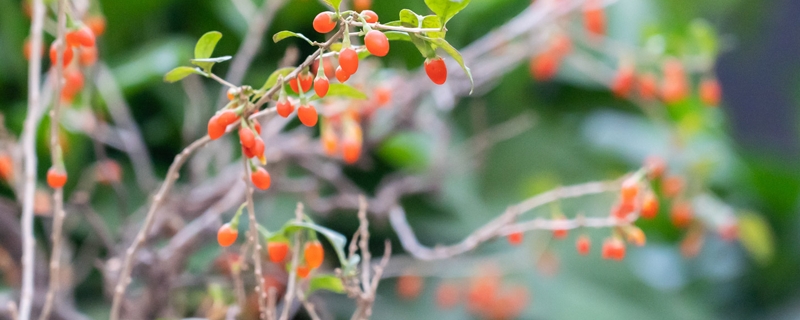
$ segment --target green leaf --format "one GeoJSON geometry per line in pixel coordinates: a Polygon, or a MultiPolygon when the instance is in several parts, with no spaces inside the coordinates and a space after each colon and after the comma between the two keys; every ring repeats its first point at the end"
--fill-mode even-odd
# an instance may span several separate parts
{"type": "Polygon", "coordinates": [[[210,58],[219,40],[221,39],[222,35],[219,31],[212,31],[205,34],[200,38],[196,44],[194,58],[197,59],[201,59],[210,58]]]}
{"type": "Polygon", "coordinates": [[[313,44],[313,41],[312,41],[302,34],[293,32],[291,31],[285,30],[279,32],[274,35],[273,36],[273,41],[276,43],[284,39],[291,37],[297,37],[302,39],[306,41],[310,44],[313,44]]]}
{"type": "MultiPolygon", "coordinates": [[[[438,16],[434,15],[428,15],[423,18],[422,23],[422,28],[431,29],[442,29],[442,25],[440,20],[438,16]]],[[[444,31],[440,32],[426,32],[427,35],[432,38],[445,38],[445,32],[444,31]]]]}
{"type": "Polygon", "coordinates": [[[312,278],[309,283],[308,295],[312,294],[314,291],[321,290],[325,290],[337,293],[344,293],[344,286],[340,278],[336,277],[332,275],[320,275],[312,278]]]}
{"type": "Polygon", "coordinates": [[[402,9],[399,14],[400,22],[402,26],[413,28],[417,28],[420,24],[419,15],[408,9],[402,9]]]}
{"type": "Polygon", "coordinates": [[[286,67],[276,70],[270,75],[265,83],[260,89],[265,91],[268,90],[277,84],[279,77],[282,76],[286,77],[289,74],[296,68],[293,67],[286,67]]]}
{"type": "Polygon", "coordinates": [[[739,216],[739,235],[741,243],[757,263],[764,265],[768,264],[774,256],[775,247],[773,234],[769,225],[762,216],[750,212],[746,212],[739,216]]]}
{"type": "Polygon", "coordinates": [[[348,262],[344,250],[346,243],[346,238],[340,233],[316,224],[307,222],[300,222],[292,220],[285,225],[286,232],[293,232],[300,228],[311,229],[321,234],[330,242],[336,253],[342,266],[348,266],[348,262]]]}
{"type": "Polygon", "coordinates": [[[189,60],[194,64],[203,63],[217,63],[226,61],[231,59],[233,57],[231,56],[224,56],[220,57],[210,58],[197,59],[193,59],[189,60]]]}
{"type": "Polygon", "coordinates": [[[471,95],[474,89],[474,81],[472,77],[470,69],[466,66],[460,53],[451,45],[447,41],[443,39],[437,39],[424,37],[424,39],[432,43],[441,48],[451,56],[462,68],[469,78],[471,85],[471,89],[469,94],[471,95]]]}
{"type": "Polygon", "coordinates": [[[438,16],[443,27],[449,20],[468,5],[470,1],[468,0],[425,0],[426,5],[438,16]]]}
{"type": "Polygon", "coordinates": [[[416,46],[418,50],[424,57],[428,58],[432,58],[436,56],[436,53],[430,42],[426,41],[415,34],[410,34],[410,39],[412,43],[416,46]]]}
{"type": "Polygon", "coordinates": [[[716,57],[719,49],[718,38],[717,33],[709,23],[704,20],[699,19],[692,22],[690,26],[690,32],[702,54],[708,57],[716,57]]]}
{"type": "Polygon", "coordinates": [[[193,74],[206,75],[195,68],[186,66],[182,66],[173,69],[167,73],[164,77],[164,81],[169,83],[173,83],[181,80],[189,75],[193,74]]]}
{"type": "Polygon", "coordinates": [[[341,1],[342,0],[320,0],[325,4],[326,4],[336,11],[337,12],[339,12],[339,8],[341,1]]]}
{"type": "Polygon", "coordinates": [[[393,26],[397,27],[402,26],[402,24],[400,20],[394,20],[396,21],[386,22],[388,23],[383,23],[383,25],[388,26],[393,26]]]}
{"type": "Polygon", "coordinates": [[[390,41],[409,41],[410,43],[411,39],[410,36],[406,33],[404,32],[392,31],[386,31],[388,32],[384,32],[384,33],[390,41]]]}
{"type": "MultiPolygon", "coordinates": [[[[326,97],[341,97],[360,100],[367,100],[368,98],[366,94],[351,86],[346,84],[334,83],[330,84],[328,92],[326,97]]],[[[309,100],[317,100],[321,98],[315,94],[309,100]]]]}

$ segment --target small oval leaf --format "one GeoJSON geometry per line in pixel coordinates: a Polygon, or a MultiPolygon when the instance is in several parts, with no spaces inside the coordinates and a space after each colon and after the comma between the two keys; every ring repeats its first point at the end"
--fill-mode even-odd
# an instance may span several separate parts
{"type": "Polygon", "coordinates": [[[399,13],[400,22],[402,26],[413,28],[418,28],[420,23],[419,19],[419,15],[411,10],[407,9],[402,9],[399,13]]]}
{"type": "Polygon", "coordinates": [[[197,59],[201,59],[210,58],[219,40],[221,39],[222,35],[219,31],[212,31],[208,32],[201,37],[196,44],[194,58],[197,59]]]}
{"type": "Polygon", "coordinates": [[[332,275],[320,275],[312,278],[309,283],[308,295],[312,294],[314,291],[321,290],[325,290],[337,293],[344,293],[344,286],[340,278],[336,277],[332,275]]]}
{"type": "Polygon", "coordinates": [[[469,4],[470,0],[425,0],[426,5],[438,16],[440,20],[442,25],[444,25],[454,16],[463,9],[469,4]]]}
{"type": "Polygon", "coordinates": [[[169,83],[173,83],[179,81],[188,76],[192,74],[198,74],[203,75],[203,73],[196,69],[192,67],[185,66],[181,66],[173,69],[167,73],[164,77],[164,81],[169,83]]]}
{"type": "Polygon", "coordinates": [[[292,37],[297,37],[302,39],[306,41],[310,44],[313,44],[313,42],[302,34],[293,32],[291,31],[286,30],[278,32],[274,35],[273,36],[273,41],[276,43],[287,38],[292,37]]]}
{"type": "Polygon", "coordinates": [[[293,67],[285,67],[274,71],[268,78],[264,85],[260,89],[264,91],[268,90],[277,84],[279,77],[282,76],[286,77],[289,74],[296,68],[293,67]]]}

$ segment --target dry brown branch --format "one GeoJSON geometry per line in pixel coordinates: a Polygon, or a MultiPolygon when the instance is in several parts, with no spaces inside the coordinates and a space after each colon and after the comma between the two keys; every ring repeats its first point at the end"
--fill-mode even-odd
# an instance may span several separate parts
{"type": "Polygon", "coordinates": [[[251,180],[250,159],[243,158],[245,183],[247,187],[246,194],[246,199],[249,222],[249,241],[253,248],[252,258],[254,263],[254,269],[255,279],[258,284],[256,288],[257,299],[259,307],[259,318],[263,320],[267,318],[267,313],[266,296],[267,292],[263,277],[261,261],[262,257],[261,253],[262,249],[258,228],[258,222],[255,214],[255,210],[253,200],[253,193],[254,189],[251,180]]]}
{"type": "MultiPolygon", "coordinates": [[[[293,241],[291,268],[289,275],[289,280],[283,302],[283,308],[279,320],[287,320],[289,316],[289,312],[291,308],[294,297],[297,284],[297,270],[300,260],[302,244],[301,243],[303,240],[301,232],[295,232],[293,241]]],[[[298,222],[302,221],[304,207],[302,203],[298,202],[295,212],[295,218],[298,222]]]]}

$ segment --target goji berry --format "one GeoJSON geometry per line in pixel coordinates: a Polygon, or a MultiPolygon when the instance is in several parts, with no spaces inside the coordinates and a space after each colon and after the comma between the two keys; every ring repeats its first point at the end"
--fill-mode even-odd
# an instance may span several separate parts
{"type": "Polygon", "coordinates": [[[377,14],[374,11],[370,10],[362,10],[360,14],[364,17],[365,21],[370,24],[378,22],[379,19],[377,14]]]}
{"type": "Polygon", "coordinates": [[[228,247],[232,245],[236,240],[238,236],[238,230],[233,229],[230,224],[227,223],[222,225],[218,231],[217,238],[219,244],[223,247],[228,247]]]}
{"type": "Polygon", "coordinates": [[[259,167],[256,171],[252,172],[251,176],[251,180],[254,186],[262,190],[266,190],[270,187],[271,183],[271,178],[269,173],[263,168],[259,167]]]}
{"type": "Polygon", "coordinates": [[[371,54],[379,57],[383,57],[387,55],[389,51],[390,47],[388,39],[383,33],[377,30],[370,30],[366,35],[364,39],[366,48],[371,54]]]}
{"type": "MultiPolygon", "coordinates": [[[[72,60],[74,54],[72,49],[69,45],[64,48],[63,61],[62,67],[68,65],[72,60]]],[[[57,57],[58,53],[57,46],[59,42],[57,41],[51,44],[50,51],[50,59],[53,66],[57,66],[57,57]]]]}
{"type": "Polygon", "coordinates": [[[297,112],[299,120],[306,126],[311,127],[315,126],[318,121],[318,115],[316,109],[312,106],[308,105],[304,105],[299,107],[297,112]]]}
{"type": "Polygon", "coordinates": [[[579,236],[576,242],[576,249],[579,254],[584,256],[589,254],[591,246],[591,242],[590,238],[586,235],[582,235],[580,236],[579,236]]]}
{"type": "Polygon", "coordinates": [[[707,78],[702,80],[699,90],[701,100],[705,105],[710,106],[718,106],[720,102],[721,98],[721,88],[718,81],[713,78],[707,78]]]}
{"type": "Polygon", "coordinates": [[[344,83],[345,82],[350,78],[350,74],[345,71],[344,70],[341,65],[339,66],[338,66],[335,72],[335,75],[337,79],[340,83],[344,83]]]}
{"type": "Polygon", "coordinates": [[[353,49],[348,47],[341,50],[339,54],[339,65],[341,69],[349,75],[355,74],[357,72],[359,64],[359,58],[357,52],[353,49]]]}
{"type": "Polygon", "coordinates": [[[641,211],[641,216],[646,219],[652,219],[656,217],[658,213],[659,209],[659,203],[657,198],[655,194],[649,191],[644,197],[642,202],[641,211]]]}
{"type": "Polygon", "coordinates": [[[47,173],[47,182],[50,187],[54,189],[62,188],[66,184],[67,180],[67,173],[61,169],[55,167],[51,167],[47,173]]]}
{"type": "Polygon", "coordinates": [[[291,102],[287,98],[286,100],[277,102],[276,111],[281,117],[286,118],[294,111],[294,107],[291,102]]]}
{"type": "Polygon", "coordinates": [[[68,45],[72,47],[77,47],[81,46],[88,47],[93,47],[95,44],[95,35],[91,29],[87,26],[84,26],[72,31],[67,33],[65,37],[68,45]]]}
{"type": "Polygon", "coordinates": [[[516,246],[521,244],[523,241],[523,232],[519,231],[512,233],[507,236],[508,242],[512,245],[516,246]]]}
{"type": "Polygon", "coordinates": [[[671,213],[671,220],[674,225],[679,228],[684,228],[689,226],[692,221],[694,217],[693,211],[690,203],[685,202],[681,201],[677,201],[672,204],[671,213]]]}
{"type": "Polygon", "coordinates": [[[324,98],[326,96],[329,89],[329,81],[327,78],[323,77],[318,77],[314,82],[314,88],[315,92],[320,98],[324,98]]]}
{"type": "Polygon", "coordinates": [[[322,246],[319,241],[311,241],[305,244],[304,253],[304,257],[307,264],[311,269],[315,269],[319,267],[322,263],[324,259],[324,251],[322,246]]]}
{"type": "Polygon", "coordinates": [[[274,263],[278,263],[283,262],[289,251],[289,247],[288,242],[276,241],[274,242],[269,242],[267,245],[267,249],[270,260],[274,263]]]}
{"type": "Polygon", "coordinates": [[[336,26],[336,21],[334,18],[334,12],[325,11],[320,13],[314,18],[313,23],[313,27],[317,32],[322,33],[327,33],[333,30],[336,26]]]}
{"type": "Polygon", "coordinates": [[[440,57],[432,59],[426,59],[424,65],[426,73],[434,84],[441,85],[445,83],[447,78],[447,69],[444,60],[440,57]]]}

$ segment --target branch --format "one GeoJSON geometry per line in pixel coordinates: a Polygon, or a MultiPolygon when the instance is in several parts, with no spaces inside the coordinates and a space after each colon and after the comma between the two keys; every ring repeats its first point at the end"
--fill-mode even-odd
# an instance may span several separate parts
{"type": "Polygon", "coordinates": [[[420,244],[406,219],[404,210],[399,206],[395,206],[390,213],[390,222],[398,236],[405,250],[415,257],[422,260],[436,260],[449,258],[474,249],[479,245],[496,237],[517,231],[537,229],[575,228],[582,225],[600,227],[605,226],[626,224],[630,221],[610,220],[604,218],[598,221],[586,219],[582,222],[573,221],[555,222],[540,222],[536,220],[527,224],[523,224],[506,228],[520,215],[543,205],[563,199],[603,193],[619,189],[619,181],[602,181],[558,188],[535,196],[508,208],[505,212],[482,227],[476,230],[459,243],[452,245],[433,248],[426,247],[420,244]],[[616,224],[608,224],[612,222],[616,224]]]}
{"type": "Polygon", "coordinates": [[[258,223],[255,214],[253,199],[253,187],[251,183],[250,159],[243,157],[244,169],[244,175],[247,180],[243,182],[247,185],[246,198],[249,221],[249,232],[250,236],[249,240],[253,245],[253,258],[255,266],[254,271],[255,277],[258,284],[256,291],[259,308],[259,318],[263,320],[267,318],[267,312],[266,297],[267,292],[263,277],[261,262],[262,259],[261,254],[261,241],[259,240],[258,223]]]}
{"type": "Polygon", "coordinates": [[[28,69],[28,107],[21,139],[24,156],[25,166],[22,207],[22,234],[23,240],[21,298],[20,297],[19,319],[26,320],[30,318],[32,300],[33,296],[33,285],[35,245],[34,230],[34,215],[33,211],[36,180],[37,160],[35,146],[35,139],[39,120],[40,96],[41,53],[43,49],[42,33],[45,8],[42,0],[35,0],[31,3],[33,9],[31,27],[31,51],[28,69]]]}
{"type": "MultiPolygon", "coordinates": [[[[289,316],[289,311],[291,308],[297,283],[297,268],[299,262],[302,238],[301,237],[302,233],[298,231],[299,232],[295,232],[293,246],[291,268],[289,276],[289,280],[283,304],[283,308],[279,320],[287,320],[289,316]]],[[[302,221],[303,211],[303,203],[298,202],[295,213],[297,221],[302,221]]]]}

